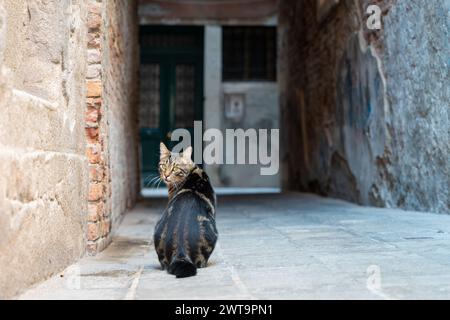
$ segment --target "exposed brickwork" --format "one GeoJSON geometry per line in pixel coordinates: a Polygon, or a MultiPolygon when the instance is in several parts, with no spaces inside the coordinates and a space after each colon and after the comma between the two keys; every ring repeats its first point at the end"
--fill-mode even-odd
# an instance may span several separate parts
{"type": "Polygon", "coordinates": [[[284,59],[280,77],[283,87],[282,98],[284,102],[281,109],[282,124],[290,123],[294,118],[299,125],[286,125],[282,131],[283,140],[288,142],[284,145],[283,161],[284,165],[283,178],[285,187],[295,189],[315,191],[323,194],[325,191],[316,188],[317,183],[314,182],[314,172],[324,170],[322,163],[311,161],[310,154],[325,136],[327,128],[333,126],[335,118],[335,76],[337,72],[338,65],[337,61],[345,49],[345,44],[348,37],[359,28],[357,15],[353,7],[353,12],[342,2],[329,12],[321,23],[317,18],[317,0],[306,0],[304,1],[280,1],[280,26],[283,31],[282,48],[284,59]]]}
{"type": "Polygon", "coordinates": [[[87,147],[86,152],[89,162],[89,180],[87,236],[87,253],[92,255],[103,249],[110,241],[109,233],[110,231],[110,200],[107,192],[110,179],[109,174],[108,135],[107,118],[100,115],[106,114],[104,99],[103,84],[103,72],[102,59],[104,51],[104,46],[101,40],[102,36],[105,31],[104,24],[104,5],[102,1],[98,1],[90,0],[88,4],[87,24],[88,28],[87,77],[86,85],[87,89],[87,98],[86,102],[87,108],[85,118],[85,129],[87,141],[87,147]]]}
{"type": "Polygon", "coordinates": [[[86,89],[87,93],[85,121],[85,130],[87,141],[86,153],[89,161],[89,204],[87,238],[87,252],[93,255],[107,246],[111,238],[111,232],[120,222],[123,213],[135,204],[139,190],[139,180],[137,146],[138,141],[137,110],[137,77],[139,61],[137,41],[138,34],[137,21],[137,1],[98,1],[90,0],[87,23],[88,29],[87,72],[86,89]]]}

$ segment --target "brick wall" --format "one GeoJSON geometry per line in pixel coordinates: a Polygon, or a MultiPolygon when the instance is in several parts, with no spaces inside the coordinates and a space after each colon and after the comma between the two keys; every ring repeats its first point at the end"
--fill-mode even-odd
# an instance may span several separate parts
{"type": "Polygon", "coordinates": [[[112,232],[118,225],[125,211],[134,206],[138,195],[139,177],[137,149],[138,138],[137,127],[137,68],[139,61],[137,46],[138,33],[137,22],[137,10],[135,1],[93,1],[89,1],[88,28],[87,107],[86,116],[86,135],[88,140],[87,153],[89,160],[90,185],[89,190],[89,220],[87,230],[87,250],[89,254],[94,254],[104,249],[111,241],[112,232]]]}
{"type": "Polygon", "coordinates": [[[106,247],[110,241],[111,217],[110,201],[108,193],[110,186],[109,184],[110,180],[108,140],[108,111],[105,103],[103,86],[104,72],[102,64],[104,52],[104,34],[105,30],[104,21],[104,3],[92,0],[88,2],[88,13],[87,20],[88,30],[87,45],[88,49],[87,56],[87,96],[86,127],[87,147],[86,152],[89,163],[89,182],[87,240],[87,253],[94,254],[106,247]]]}
{"type": "Polygon", "coordinates": [[[449,115],[450,88],[443,83],[448,83],[448,68],[443,68],[448,62],[449,43],[445,38],[449,33],[448,17],[435,13],[448,11],[448,5],[438,2],[382,0],[374,1],[342,0],[319,21],[317,17],[317,0],[280,1],[280,25],[281,49],[280,70],[282,139],[284,149],[282,153],[283,171],[283,184],[285,188],[313,192],[342,198],[363,204],[398,207],[417,210],[450,213],[448,176],[450,171],[449,115]],[[369,4],[378,4],[383,12],[382,29],[377,32],[366,27],[366,9],[369,4]]]}

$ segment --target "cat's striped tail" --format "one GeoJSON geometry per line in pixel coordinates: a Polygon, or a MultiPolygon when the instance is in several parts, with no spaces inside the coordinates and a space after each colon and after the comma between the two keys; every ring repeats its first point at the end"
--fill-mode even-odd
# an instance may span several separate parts
{"type": "Polygon", "coordinates": [[[174,275],[178,278],[182,278],[194,276],[197,274],[197,268],[189,257],[184,254],[179,254],[174,257],[171,262],[167,269],[169,273],[174,275]]]}

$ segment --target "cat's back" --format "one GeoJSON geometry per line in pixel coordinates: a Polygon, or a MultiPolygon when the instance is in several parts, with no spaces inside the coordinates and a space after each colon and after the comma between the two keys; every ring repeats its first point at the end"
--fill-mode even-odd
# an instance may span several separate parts
{"type": "Polygon", "coordinates": [[[187,179],[183,185],[171,199],[168,204],[156,228],[156,235],[166,235],[176,233],[182,228],[186,228],[190,230],[194,230],[203,225],[209,223],[213,224],[215,229],[216,197],[213,189],[206,174],[200,169],[196,169],[187,179]]]}
{"type": "Polygon", "coordinates": [[[209,183],[209,181],[205,181],[202,176],[194,177],[188,179],[184,185],[170,201],[156,228],[154,236],[155,246],[160,260],[163,266],[167,267],[172,259],[176,252],[187,255],[192,262],[197,267],[205,267],[218,239],[218,234],[215,221],[215,196],[209,183]]]}
{"type": "Polygon", "coordinates": [[[181,189],[176,196],[182,196],[184,193],[188,193],[190,197],[196,198],[206,203],[215,210],[216,202],[216,196],[206,173],[202,169],[198,168],[192,172],[186,180],[181,189]]]}

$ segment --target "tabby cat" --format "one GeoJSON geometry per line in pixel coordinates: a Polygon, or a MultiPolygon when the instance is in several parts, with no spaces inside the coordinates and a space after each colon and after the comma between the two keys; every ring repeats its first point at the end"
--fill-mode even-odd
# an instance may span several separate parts
{"type": "Polygon", "coordinates": [[[169,202],[155,228],[154,239],[155,248],[162,268],[179,278],[195,276],[198,268],[206,267],[209,258],[214,249],[218,236],[215,220],[216,196],[206,173],[191,160],[192,147],[187,148],[182,154],[172,154],[162,142],[160,148],[160,157],[159,170],[161,179],[167,184],[169,192],[169,202]]]}

